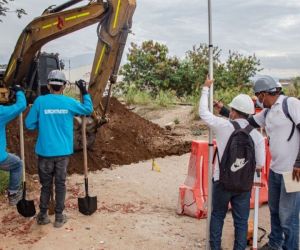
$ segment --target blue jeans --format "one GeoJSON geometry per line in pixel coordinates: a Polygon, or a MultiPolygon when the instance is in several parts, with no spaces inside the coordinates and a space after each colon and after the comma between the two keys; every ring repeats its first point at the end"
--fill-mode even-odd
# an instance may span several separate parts
{"type": "Polygon", "coordinates": [[[232,208],[232,214],[234,222],[235,232],[234,250],[242,250],[246,249],[247,241],[248,219],[250,210],[250,192],[237,193],[224,190],[223,186],[218,181],[213,184],[212,210],[210,226],[210,246],[212,250],[221,250],[221,244],[222,230],[229,203],[230,201],[232,208]]]}
{"type": "Polygon", "coordinates": [[[269,206],[271,217],[271,232],[269,236],[269,246],[273,249],[295,250],[299,250],[299,222],[300,200],[300,192],[286,193],[284,182],[282,175],[274,172],[270,169],[269,182],[269,206]]]}
{"type": "Polygon", "coordinates": [[[9,153],[7,158],[4,161],[0,162],[0,169],[5,171],[9,171],[10,172],[9,183],[8,191],[11,193],[16,193],[20,187],[21,180],[22,176],[22,163],[21,159],[17,156],[9,153]]]}

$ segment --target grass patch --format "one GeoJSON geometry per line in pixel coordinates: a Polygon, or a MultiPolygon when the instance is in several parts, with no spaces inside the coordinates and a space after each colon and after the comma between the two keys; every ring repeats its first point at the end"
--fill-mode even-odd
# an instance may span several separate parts
{"type": "Polygon", "coordinates": [[[145,105],[151,103],[151,99],[152,99],[149,93],[140,91],[141,90],[137,90],[134,86],[130,86],[127,92],[124,97],[125,102],[128,104],[136,104],[145,105]]]}
{"type": "Polygon", "coordinates": [[[5,171],[0,170],[0,194],[3,194],[7,188],[8,187],[9,179],[9,173],[5,171]]]}
{"type": "Polygon", "coordinates": [[[156,97],[155,101],[158,106],[163,107],[169,107],[174,104],[177,100],[177,99],[174,93],[170,91],[160,91],[156,97]]]}
{"type": "Polygon", "coordinates": [[[133,104],[146,105],[153,104],[153,109],[156,109],[162,107],[169,107],[173,105],[177,100],[177,98],[173,92],[169,91],[160,91],[154,99],[147,91],[142,91],[138,90],[135,86],[130,86],[127,91],[123,98],[128,105],[133,104]]]}
{"type": "Polygon", "coordinates": [[[174,124],[178,125],[180,122],[179,118],[175,118],[174,120],[174,124]]]}
{"type": "Polygon", "coordinates": [[[202,129],[199,128],[197,129],[192,130],[192,135],[197,136],[201,136],[203,133],[202,129]]]}

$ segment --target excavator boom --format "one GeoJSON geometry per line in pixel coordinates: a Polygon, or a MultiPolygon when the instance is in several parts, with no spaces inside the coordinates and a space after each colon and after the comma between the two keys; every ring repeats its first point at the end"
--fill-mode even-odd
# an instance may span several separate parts
{"type": "Polygon", "coordinates": [[[71,0],[56,7],[46,9],[42,15],[36,18],[25,27],[18,40],[9,62],[3,78],[0,84],[6,88],[18,84],[24,87],[26,91],[26,96],[32,100],[32,95],[37,96],[29,81],[29,73],[31,65],[38,56],[43,45],[53,40],[96,23],[98,23],[97,33],[98,41],[93,63],[89,84],[89,92],[92,96],[94,108],[93,121],[93,127],[94,133],[100,125],[105,122],[106,108],[103,108],[102,103],[103,93],[109,80],[111,84],[116,82],[116,78],[127,37],[132,24],[132,18],[136,5],[135,0],[92,0],[86,5],[70,9],[66,9],[84,0],[71,0]]]}

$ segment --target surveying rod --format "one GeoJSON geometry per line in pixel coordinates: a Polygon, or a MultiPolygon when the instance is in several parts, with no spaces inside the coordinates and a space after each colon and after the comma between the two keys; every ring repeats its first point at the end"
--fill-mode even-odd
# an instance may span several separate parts
{"type": "MultiPolygon", "coordinates": [[[[207,208],[207,213],[206,234],[206,250],[210,250],[210,245],[209,241],[210,237],[210,222],[211,218],[212,202],[212,172],[213,148],[214,150],[213,143],[213,139],[212,130],[213,129],[209,128],[209,145],[208,174],[208,187],[207,208]]],[[[208,18],[209,40],[209,79],[213,79],[213,54],[212,35],[212,31],[211,10],[211,0],[208,0],[208,18]]],[[[213,83],[210,88],[209,97],[209,109],[213,114],[213,83]]]]}

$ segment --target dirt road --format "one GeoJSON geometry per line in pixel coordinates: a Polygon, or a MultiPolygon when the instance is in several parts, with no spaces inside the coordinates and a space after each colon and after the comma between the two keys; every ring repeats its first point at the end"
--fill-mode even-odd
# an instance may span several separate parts
{"type": "MultiPolygon", "coordinates": [[[[97,195],[98,201],[98,211],[89,217],[79,214],[77,206],[77,197],[83,197],[83,179],[81,175],[74,174],[68,177],[67,185],[68,189],[66,204],[66,210],[69,220],[61,229],[55,229],[52,224],[44,226],[38,226],[34,219],[26,219],[19,216],[15,208],[8,207],[5,197],[0,198],[0,250],[8,249],[59,250],[83,250],[87,249],[124,250],[138,249],[153,250],[168,249],[173,250],[186,249],[190,250],[197,249],[205,249],[206,221],[177,215],[176,210],[178,198],[178,188],[185,180],[189,158],[189,153],[181,156],[171,156],[155,159],[156,163],[160,166],[161,172],[151,171],[151,160],[123,166],[116,166],[110,169],[103,169],[90,173],[89,179],[91,195],[97,195]]],[[[139,110],[139,114],[163,127],[167,123],[178,119],[179,123],[170,133],[174,136],[184,137],[185,140],[200,139],[207,140],[207,129],[198,121],[191,120],[191,107],[180,106],[165,110],[143,111],[139,110]]],[[[234,235],[230,211],[226,219],[223,232],[223,249],[232,249],[234,235]]],[[[29,176],[29,199],[35,199],[35,204],[38,205],[39,187],[37,176],[29,176]]],[[[260,225],[269,231],[269,214],[267,206],[260,208],[260,225]]],[[[131,146],[131,154],[134,154],[134,148],[131,146]]],[[[261,244],[267,241],[265,237],[261,244]]],[[[52,223],[55,218],[51,216],[52,223]]],[[[164,144],[169,143],[165,139],[164,144]]]]}
{"type": "MultiPolygon", "coordinates": [[[[135,164],[98,171],[90,174],[91,195],[98,195],[98,211],[90,217],[79,214],[77,207],[77,197],[82,194],[83,186],[82,176],[73,175],[68,178],[68,195],[66,205],[66,211],[70,220],[60,229],[54,228],[52,224],[44,226],[38,226],[34,220],[22,218],[17,214],[16,210],[7,206],[5,202],[1,202],[0,213],[1,226],[0,235],[0,249],[62,249],[66,250],[83,249],[125,249],[154,249],[204,249],[206,224],[205,220],[199,220],[189,217],[176,215],[176,207],[178,196],[178,188],[183,182],[186,176],[189,155],[168,157],[156,160],[162,172],[151,171],[151,160],[135,164]]],[[[233,233],[232,219],[229,212],[225,223],[223,239],[223,249],[232,249],[233,233]]],[[[261,209],[261,225],[268,225],[268,212],[266,206],[261,209]]],[[[29,198],[38,197],[38,191],[29,194],[29,198]]],[[[34,183],[35,187],[31,186],[31,190],[38,188],[38,183],[34,183]]],[[[52,215],[51,220],[55,220],[52,215]]]]}

